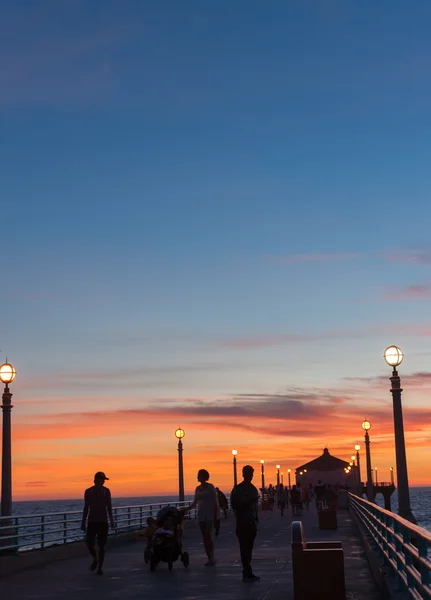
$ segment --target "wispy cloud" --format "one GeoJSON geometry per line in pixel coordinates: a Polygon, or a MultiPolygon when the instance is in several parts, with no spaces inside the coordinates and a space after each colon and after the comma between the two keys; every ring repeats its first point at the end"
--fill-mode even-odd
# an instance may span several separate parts
{"type": "Polygon", "coordinates": [[[399,301],[412,300],[422,300],[431,298],[431,283],[426,283],[424,284],[416,284],[393,288],[389,288],[385,290],[384,294],[384,298],[387,300],[399,301]]]}
{"type": "Polygon", "coordinates": [[[293,254],[281,257],[269,257],[268,261],[273,263],[284,264],[289,264],[313,262],[326,262],[333,261],[357,259],[361,257],[361,253],[353,252],[341,252],[337,253],[315,253],[293,254]]]}
{"type": "Polygon", "coordinates": [[[317,333],[284,333],[278,334],[264,333],[256,335],[244,336],[237,336],[223,339],[220,343],[223,347],[231,349],[255,349],[271,347],[289,344],[307,343],[320,341],[341,340],[346,339],[370,337],[376,335],[386,334],[422,337],[427,337],[431,336],[431,324],[425,323],[423,325],[417,324],[401,324],[397,323],[384,326],[369,325],[357,330],[336,330],[317,333]]]}
{"type": "Polygon", "coordinates": [[[408,263],[422,265],[431,265],[431,247],[424,247],[426,248],[406,249],[402,250],[388,251],[381,254],[382,258],[388,261],[398,263],[408,263]]]}

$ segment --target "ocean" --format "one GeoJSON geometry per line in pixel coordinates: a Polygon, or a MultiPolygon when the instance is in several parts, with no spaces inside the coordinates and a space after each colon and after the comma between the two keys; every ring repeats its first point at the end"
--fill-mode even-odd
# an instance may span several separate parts
{"type": "MultiPolygon", "coordinates": [[[[14,502],[13,507],[13,512],[14,516],[25,515],[33,515],[45,513],[79,511],[83,508],[83,499],[76,499],[74,500],[58,500],[28,501],[14,502]]],[[[417,520],[419,525],[431,531],[431,487],[425,487],[417,488],[411,487],[410,491],[411,505],[413,513],[417,520]]],[[[113,498],[113,507],[166,503],[177,501],[178,496],[143,496],[135,497],[113,498]]],[[[397,493],[396,490],[391,499],[392,511],[397,513],[397,493]]],[[[382,495],[378,495],[376,501],[379,506],[384,506],[382,495]]],[[[193,496],[186,496],[186,500],[192,500],[193,496]]]]}

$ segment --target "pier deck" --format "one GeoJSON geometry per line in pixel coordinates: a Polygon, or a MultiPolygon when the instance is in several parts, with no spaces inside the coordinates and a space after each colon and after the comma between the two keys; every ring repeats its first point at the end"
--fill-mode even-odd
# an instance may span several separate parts
{"type": "Polygon", "coordinates": [[[213,567],[204,567],[206,560],[197,522],[187,522],[183,545],[190,555],[190,567],[186,570],[178,560],[170,574],[165,563],[158,564],[156,572],[151,573],[143,560],[144,542],[131,542],[109,549],[106,557],[103,576],[98,576],[88,570],[90,559],[86,556],[61,560],[4,577],[1,581],[2,596],[19,600],[98,600],[133,600],[137,599],[194,600],[293,600],[292,566],[290,544],[290,527],[292,520],[302,520],[308,541],[340,540],[344,547],[347,600],[380,600],[381,596],[375,584],[367,563],[356,529],[348,511],[338,511],[338,531],[322,531],[318,529],[316,509],[312,506],[299,517],[292,517],[290,508],[282,518],[279,511],[260,513],[260,525],[253,558],[253,569],[261,578],[261,582],[243,584],[238,545],[234,531],[236,521],[231,514],[227,520],[222,520],[220,536],[216,539],[216,553],[217,565],[213,567]]]}

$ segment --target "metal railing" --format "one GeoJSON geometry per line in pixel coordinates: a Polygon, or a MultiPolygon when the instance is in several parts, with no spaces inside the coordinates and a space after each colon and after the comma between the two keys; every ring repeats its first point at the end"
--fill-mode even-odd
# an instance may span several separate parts
{"type": "MultiPolygon", "coordinates": [[[[66,544],[84,539],[84,533],[81,529],[82,511],[70,511],[6,517],[0,517],[0,550],[4,551],[17,552],[39,549],[44,549],[48,547],[66,544]]],[[[146,526],[146,519],[151,516],[155,517],[160,509],[167,506],[174,506],[178,508],[189,506],[192,501],[170,502],[153,504],[122,506],[113,507],[115,530],[110,530],[110,535],[136,531],[146,526]]],[[[188,513],[186,518],[193,519],[198,515],[194,509],[188,513]]]]}
{"type": "Polygon", "coordinates": [[[431,562],[430,558],[431,542],[431,533],[425,529],[413,524],[397,515],[349,492],[349,500],[350,506],[360,523],[371,537],[384,561],[384,565],[388,567],[398,579],[399,586],[407,592],[410,598],[416,600],[431,599],[431,562]]]}

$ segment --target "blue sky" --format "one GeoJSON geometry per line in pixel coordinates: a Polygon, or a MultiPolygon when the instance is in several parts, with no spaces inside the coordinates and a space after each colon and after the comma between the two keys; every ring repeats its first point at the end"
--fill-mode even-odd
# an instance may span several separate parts
{"type": "Polygon", "coordinates": [[[112,390],[113,382],[100,374],[118,372],[116,384],[126,395],[125,403],[145,402],[145,398],[224,395],[243,392],[273,393],[291,386],[329,386],[350,375],[373,376],[386,372],[381,356],[386,345],[397,343],[405,349],[407,372],[427,371],[429,361],[431,277],[430,206],[430,4],[426,2],[327,2],[159,1],[1,3],[0,181],[3,253],[3,318],[1,347],[20,371],[15,390],[23,397],[67,396],[112,390]],[[150,369],[145,377],[131,377],[129,371],[150,369]]]}

